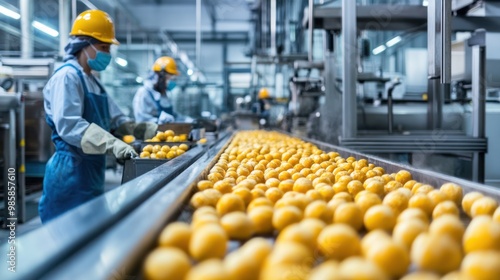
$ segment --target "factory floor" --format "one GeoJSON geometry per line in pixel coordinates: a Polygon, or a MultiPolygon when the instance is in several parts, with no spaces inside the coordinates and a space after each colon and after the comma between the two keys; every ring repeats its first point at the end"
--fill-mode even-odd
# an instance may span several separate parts
{"type": "MultiPolygon", "coordinates": [[[[42,226],[40,218],[38,214],[38,202],[43,192],[39,191],[26,196],[26,217],[27,221],[21,224],[18,224],[16,230],[16,238],[23,235],[42,226]]],[[[108,191],[121,185],[123,167],[122,169],[120,166],[114,170],[110,169],[106,170],[105,175],[105,191],[108,191]]],[[[0,244],[3,244],[7,239],[10,231],[6,228],[0,228],[0,244]]],[[[3,201],[0,202],[3,206],[3,201]]]]}

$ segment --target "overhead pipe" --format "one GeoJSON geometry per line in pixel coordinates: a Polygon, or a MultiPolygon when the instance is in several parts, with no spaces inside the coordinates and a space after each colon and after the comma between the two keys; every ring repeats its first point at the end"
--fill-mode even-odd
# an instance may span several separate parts
{"type": "Polygon", "coordinates": [[[356,97],[357,69],[356,65],[357,57],[357,24],[356,1],[348,0],[342,0],[342,45],[343,49],[342,80],[342,89],[343,93],[342,98],[342,103],[343,107],[342,114],[342,138],[347,139],[355,137],[357,133],[357,108],[356,97]]]}
{"type": "Polygon", "coordinates": [[[313,24],[314,21],[313,20],[314,12],[313,14],[314,6],[314,0],[309,0],[308,13],[308,28],[309,26],[308,32],[309,36],[308,41],[308,46],[309,50],[308,55],[308,59],[311,63],[313,60],[313,33],[314,29],[313,24]]]}
{"type": "Polygon", "coordinates": [[[71,6],[69,1],[65,0],[59,0],[59,55],[64,58],[65,53],[64,49],[68,42],[69,38],[70,28],[71,24],[70,19],[70,14],[71,6]]]}
{"type": "Polygon", "coordinates": [[[33,6],[34,4],[32,0],[20,0],[21,30],[21,58],[29,58],[33,57],[33,52],[34,46],[33,41],[34,33],[32,25],[33,15],[33,6]]]}
{"type": "Polygon", "coordinates": [[[196,0],[196,64],[199,68],[201,65],[201,0],[196,0]]]}

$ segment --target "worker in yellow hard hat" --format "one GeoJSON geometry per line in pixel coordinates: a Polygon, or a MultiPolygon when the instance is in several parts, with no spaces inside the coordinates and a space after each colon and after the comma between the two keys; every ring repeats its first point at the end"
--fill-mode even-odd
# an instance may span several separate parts
{"type": "Polygon", "coordinates": [[[189,120],[190,122],[192,119],[182,116],[175,111],[173,107],[172,102],[167,93],[175,87],[174,77],[179,75],[176,63],[173,58],[166,56],[162,56],[157,59],[152,66],[148,78],[144,81],[144,85],[138,89],[134,97],[133,102],[134,116],[137,121],[141,121],[154,122],[158,124],[170,123],[178,120],[182,117],[183,121],[189,120]]]}
{"type": "Polygon", "coordinates": [[[104,192],[104,178],[106,163],[106,153],[113,153],[118,160],[137,155],[132,146],[121,141],[110,132],[120,132],[124,134],[134,134],[139,138],[149,138],[156,133],[157,125],[152,123],[137,124],[123,114],[117,105],[106,93],[104,88],[92,71],[103,71],[111,61],[110,46],[119,43],[115,37],[114,22],[108,14],[99,10],[89,10],[82,13],[75,19],[70,34],[71,38],[65,48],[65,63],[55,71],[43,90],[46,120],[52,131],[52,137],[56,150],[46,165],[42,196],[39,203],[39,214],[43,223],[48,221],[77,206],[98,196],[104,192]]]}

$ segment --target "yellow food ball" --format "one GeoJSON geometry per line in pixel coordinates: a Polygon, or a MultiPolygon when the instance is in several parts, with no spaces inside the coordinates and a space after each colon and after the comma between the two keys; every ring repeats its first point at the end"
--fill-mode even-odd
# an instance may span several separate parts
{"type": "Polygon", "coordinates": [[[395,180],[400,183],[404,185],[406,183],[411,180],[412,180],[412,176],[410,172],[406,170],[400,170],[400,171],[396,173],[395,180]]]}
{"type": "Polygon", "coordinates": [[[164,133],[166,137],[173,137],[175,134],[176,133],[172,130],[168,130],[164,131],[164,133]]]}
{"type": "Polygon", "coordinates": [[[154,136],[156,137],[151,138],[151,142],[160,142],[161,141],[158,137],[154,136]]]}
{"type": "Polygon", "coordinates": [[[361,241],[361,250],[363,255],[366,255],[370,249],[375,244],[380,242],[391,241],[391,236],[385,231],[380,229],[376,229],[376,230],[371,231],[366,234],[361,241]]]}
{"type": "Polygon", "coordinates": [[[396,216],[393,210],[389,206],[383,205],[375,205],[367,210],[364,216],[364,222],[365,228],[369,231],[376,229],[382,229],[391,232],[394,227],[396,223],[396,216]]]}
{"type": "Polygon", "coordinates": [[[132,135],[127,135],[123,136],[122,140],[126,143],[129,144],[135,141],[135,137],[132,135]]]}
{"type": "Polygon", "coordinates": [[[206,190],[199,192],[195,193],[192,197],[190,202],[191,204],[195,209],[204,206],[211,206],[215,207],[218,201],[222,195],[220,192],[214,189],[206,189],[206,190]]]}
{"type": "Polygon", "coordinates": [[[143,151],[151,153],[153,152],[153,145],[147,144],[149,145],[147,145],[143,147],[143,151]]]}
{"type": "Polygon", "coordinates": [[[478,199],[483,197],[484,195],[478,192],[471,192],[464,195],[464,196],[461,204],[464,211],[467,215],[471,216],[470,214],[470,210],[472,206],[473,203],[478,199]]]}
{"type": "Polygon", "coordinates": [[[177,248],[168,248],[160,247],[149,253],[144,262],[143,268],[144,278],[150,280],[173,279],[183,279],[188,273],[191,267],[191,264],[189,258],[185,252],[177,248]]]}
{"type": "Polygon", "coordinates": [[[306,265],[286,264],[281,264],[276,266],[268,266],[262,269],[260,275],[259,280],[274,280],[278,279],[283,280],[308,280],[308,275],[312,267],[306,265]]]}
{"type": "Polygon", "coordinates": [[[333,199],[341,199],[346,201],[347,202],[352,202],[353,200],[352,196],[349,193],[345,192],[340,192],[342,193],[338,193],[333,196],[333,199]]]}
{"type": "Polygon", "coordinates": [[[495,222],[490,216],[482,215],[474,218],[467,227],[463,237],[463,245],[465,253],[469,253],[477,251],[492,250],[500,251],[500,223],[495,222]]]}
{"type": "Polygon", "coordinates": [[[254,188],[254,189],[251,190],[251,192],[253,199],[255,199],[261,197],[265,197],[265,192],[263,190],[254,188]]]}
{"type": "Polygon", "coordinates": [[[224,259],[224,267],[225,271],[230,275],[230,279],[234,279],[251,280],[259,278],[260,268],[260,264],[259,260],[248,254],[245,254],[238,250],[227,255],[224,259]]]}
{"type": "Polygon", "coordinates": [[[215,182],[213,185],[213,189],[217,190],[222,193],[224,194],[229,193],[231,193],[233,188],[233,184],[232,184],[225,180],[220,180],[222,181],[215,182]]]}
{"type": "Polygon", "coordinates": [[[459,269],[462,258],[462,252],[459,244],[456,242],[449,236],[445,234],[437,234],[421,233],[415,240],[412,245],[411,254],[411,261],[418,267],[416,269],[434,272],[441,274],[443,274],[459,269]]]}
{"type": "Polygon", "coordinates": [[[244,201],[245,205],[247,205],[248,206],[251,201],[252,201],[253,197],[250,190],[246,188],[242,187],[241,188],[237,188],[232,191],[232,193],[237,195],[244,201]]]}
{"type": "Polygon", "coordinates": [[[305,228],[310,231],[313,235],[314,236],[314,240],[316,240],[320,233],[324,228],[327,224],[321,220],[316,218],[305,218],[298,224],[301,226],[305,228]]]}
{"type": "Polygon", "coordinates": [[[179,147],[180,150],[187,151],[189,148],[190,147],[186,144],[180,144],[179,147]]]}
{"type": "Polygon", "coordinates": [[[347,184],[342,182],[336,182],[332,187],[334,191],[336,194],[344,192],[348,192],[347,184]]]}
{"type": "Polygon", "coordinates": [[[190,254],[195,260],[200,261],[212,258],[217,258],[222,259],[226,253],[227,245],[228,238],[224,230],[221,226],[213,224],[206,224],[195,229],[192,234],[189,245],[189,250],[190,254]]]}
{"type": "Polygon", "coordinates": [[[403,187],[403,186],[400,182],[396,181],[388,181],[384,186],[384,193],[387,194],[396,190],[403,187]]]}
{"type": "Polygon", "coordinates": [[[343,224],[335,224],[325,227],[319,235],[317,240],[319,252],[323,255],[328,259],[341,260],[351,256],[355,256],[360,254],[360,242],[359,237],[356,231],[351,227],[347,225],[343,224]]]}
{"type": "Polygon", "coordinates": [[[219,220],[218,216],[211,214],[203,214],[205,215],[200,215],[193,219],[191,223],[191,227],[194,231],[195,230],[205,225],[210,224],[211,224],[219,226],[219,220]]]}
{"type": "Polygon", "coordinates": [[[393,191],[393,192],[388,193],[384,198],[382,203],[392,208],[395,214],[397,215],[403,211],[408,207],[408,203],[409,199],[407,196],[400,192],[393,191]]]}
{"type": "Polygon", "coordinates": [[[180,149],[179,149],[177,150],[176,151],[176,155],[179,156],[185,153],[185,151],[180,149]]]}
{"type": "Polygon", "coordinates": [[[362,182],[357,180],[352,180],[354,181],[350,181],[347,185],[347,190],[351,195],[355,197],[358,193],[364,190],[362,182]]]}
{"type": "Polygon", "coordinates": [[[168,159],[172,159],[176,157],[177,155],[177,153],[173,150],[171,150],[167,153],[166,158],[168,159]]]}
{"type": "Polygon", "coordinates": [[[147,151],[144,151],[140,153],[140,158],[150,158],[151,153],[147,151]]]}
{"type": "Polygon", "coordinates": [[[496,251],[478,251],[466,255],[462,262],[461,267],[461,272],[465,280],[466,279],[483,280],[498,279],[500,275],[500,252],[496,251]]]}
{"type": "Polygon", "coordinates": [[[424,185],[416,186],[412,189],[412,193],[415,194],[419,193],[423,194],[427,194],[436,189],[432,186],[427,184],[422,184],[424,185]]]}
{"type": "Polygon", "coordinates": [[[414,180],[410,180],[408,181],[405,183],[404,183],[403,187],[410,190],[411,191],[416,183],[418,182],[414,180]]]}
{"type": "Polygon", "coordinates": [[[408,274],[401,278],[400,280],[440,280],[441,278],[437,275],[433,273],[427,272],[414,272],[409,274],[408,274]]]}
{"type": "Polygon", "coordinates": [[[463,279],[463,277],[460,271],[453,271],[444,275],[441,279],[442,280],[465,280],[467,279],[463,279]]]}
{"type": "Polygon", "coordinates": [[[258,261],[259,267],[262,265],[266,258],[271,252],[273,247],[271,243],[267,240],[263,238],[259,237],[254,237],[243,244],[238,251],[248,258],[252,258],[258,261]]]}
{"type": "Polygon", "coordinates": [[[433,190],[426,194],[430,198],[434,205],[437,205],[442,202],[448,200],[448,196],[439,190],[433,190]]]}
{"type": "Polygon", "coordinates": [[[405,210],[400,214],[399,215],[397,219],[397,223],[401,223],[410,220],[417,219],[421,221],[427,225],[430,223],[429,218],[425,212],[422,209],[418,208],[408,208],[405,210]]]}
{"type": "Polygon", "coordinates": [[[150,159],[156,159],[157,157],[156,158],[156,153],[154,152],[150,154],[150,159]]]}
{"type": "Polygon", "coordinates": [[[293,191],[304,193],[304,194],[309,190],[313,189],[313,187],[312,183],[309,179],[305,178],[298,178],[294,183],[293,187],[293,191]]]}
{"type": "Polygon", "coordinates": [[[454,202],[458,206],[460,206],[462,200],[463,192],[462,188],[458,185],[453,183],[446,183],[441,186],[440,191],[444,193],[448,198],[450,200],[454,202]]]}
{"type": "Polygon", "coordinates": [[[317,190],[322,197],[324,201],[330,201],[333,197],[335,194],[335,193],[332,187],[328,186],[329,185],[326,185],[319,187],[317,190]]]}
{"type": "Polygon", "coordinates": [[[306,197],[310,198],[312,202],[313,201],[318,200],[324,201],[322,196],[321,195],[318,191],[313,189],[314,190],[310,190],[306,192],[306,197]]]}
{"type": "Polygon", "coordinates": [[[337,261],[332,260],[328,260],[328,261],[322,263],[313,269],[310,274],[308,279],[311,280],[335,280],[342,279],[340,275],[339,264],[337,261]]]}
{"type": "Polygon", "coordinates": [[[245,210],[245,204],[243,200],[240,196],[230,193],[229,193],[222,195],[222,196],[218,201],[216,205],[216,209],[219,215],[222,216],[226,214],[231,212],[238,211],[244,212],[245,210]]]}
{"type": "Polygon", "coordinates": [[[366,180],[364,183],[364,187],[366,191],[379,195],[381,198],[384,194],[384,183],[381,182],[377,180],[366,180]]]}
{"type": "Polygon", "coordinates": [[[493,220],[497,222],[500,222],[500,207],[498,207],[495,211],[493,215],[493,220]]]}
{"type": "Polygon", "coordinates": [[[281,181],[278,187],[283,193],[288,192],[293,190],[294,182],[296,181],[289,179],[287,180],[281,181]]]}
{"type": "Polygon", "coordinates": [[[498,205],[497,201],[490,197],[486,196],[487,197],[482,197],[476,200],[472,205],[470,211],[471,217],[475,217],[481,215],[493,215],[493,214],[498,206],[498,205]]]}
{"type": "MultiPolygon", "coordinates": [[[[190,270],[185,279],[186,280],[230,280],[232,279],[229,274],[226,270],[222,261],[218,259],[210,259],[202,262],[197,265],[190,270]]],[[[164,279],[170,279],[169,277],[164,279]]]]}
{"type": "Polygon", "coordinates": [[[182,250],[187,253],[189,252],[189,242],[191,237],[192,231],[190,225],[186,223],[180,222],[173,222],[166,226],[162,231],[158,239],[158,245],[161,247],[176,247],[182,250]]]}
{"type": "Polygon", "coordinates": [[[379,196],[373,193],[367,192],[363,194],[360,192],[356,198],[356,199],[355,203],[359,205],[364,215],[368,209],[375,205],[381,204],[383,202],[382,201],[379,196]]]}
{"type": "Polygon", "coordinates": [[[274,228],[279,231],[283,230],[283,229],[289,225],[300,222],[303,216],[302,211],[298,208],[294,206],[285,206],[275,210],[272,219],[272,223],[274,228]]]}
{"type": "Polygon", "coordinates": [[[417,193],[411,197],[408,203],[408,207],[411,208],[418,208],[422,210],[429,216],[431,216],[435,206],[432,202],[432,200],[426,195],[421,193],[417,193]]]}
{"type": "Polygon", "coordinates": [[[304,214],[304,218],[316,218],[328,224],[332,222],[333,217],[333,213],[329,207],[328,209],[327,203],[321,200],[317,200],[319,201],[314,201],[308,205],[305,209],[304,214]]]}
{"type": "Polygon", "coordinates": [[[426,232],[428,228],[428,224],[425,223],[418,219],[410,219],[412,220],[407,220],[396,224],[392,234],[394,241],[398,243],[403,245],[409,252],[413,243],[417,236],[424,232],[426,232]]]}
{"type": "Polygon", "coordinates": [[[293,224],[288,226],[280,232],[276,240],[276,244],[287,242],[299,243],[305,246],[313,252],[316,247],[316,240],[314,234],[310,230],[299,224],[293,224]]]}
{"type": "Polygon", "coordinates": [[[269,188],[265,193],[266,197],[272,202],[274,203],[279,200],[283,195],[283,193],[279,188],[275,187],[271,187],[273,188],[269,188]]]}
{"type": "Polygon", "coordinates": [[[200,191],[202,191],[206,189],[213,188],[214,183],[208,180],[200,180],[197,184],[197,189],[200,191]]]}
{"type": "Polygon", "coordinates": [[[264,267],[274,268],[275,266],[284,264],[289,265],[303,265],[311,267],[314,263],[313,252],[306,246],[301,243],[297,242],[284,242],[284,241],[276,244],[271,252],[268,256],[264,263],[264,267]]]}
{"type": "Polygon", "coordinates": [[[459,210],[455,203],[451,201],[445,201],[440,203],[433,209],[432,215],[433,219],[435,219],[443,215],[447,214],[452,215],[459,216],[459,210]]]}
{"type": "Polygon", "coordinates": [[[264,206],[259,206],[255,207],[248,212],[248,216],[252,222],[254,226],[255,232],[257,234],[267,234],[272,233],[273,229],[273,216],[274,212],[272,207],[263,205],[264,206]]]}
{"type": "Polygon", "coordinates": [[[161,147],[161,151],[167,153],[170,151],[170,147],[167,145],[165,145],[161,147]]]}
{"type": "Polygon", "coordinates": [[[223,228],[230,239],[242,240],[246,240],[250,238],[254,233],[254,226],[252,221],[245,213],[241,212],[232,212],[225,215],[221,218],[220,223],[223,228]]]}
{"type": "Polygon", "coordinates": [[[364,258],[354,256],[356,257],[351,257],[343,261],[339,266],[340,276],[341,277],[337,279],[367,280],[386,280],[391,279],[383,272],[384,271],[372,262],[364,258]]]}
{"type": "Polygon", "coordinates": [[[463,224],[457,216],[451,215],[442,215],[432,221],[429,228],[429,233],[434,234],[446,234],[453,238],[456,242],[460,244],[462,240],[465,230],[465,228],[463,224]]]}
{"type": "Polygon", "coordinates": [[[247,212],[249,212],[254,208],[258,206],[263,206],[263,205],[267,206],[271,206],[272,208],[273,204],[272,201],[265,197],[258,197],[260,198],[253,199],[249,204],[247,208],[247,212]]]}
{"type": "Polygon", "coordinates": [[[395,277],[400,277],[406,273],[408,269],[410,263],[410,259],[406,249],[403,245],[392,241],[385,241],[376,243],[367,251],[366,258],[374,263],[384,271],[388,276],[395,277]]]}
{"type": "Polygon", "coordinates": [[[363,225],[363,213],[359,205],[353,202],[348,202],[342,204],[337,207],[333,216],[334,220],[333,219],[334,223],[341,223],[346,224],[350,226],[356,230],[360,230],[363,225]]]}

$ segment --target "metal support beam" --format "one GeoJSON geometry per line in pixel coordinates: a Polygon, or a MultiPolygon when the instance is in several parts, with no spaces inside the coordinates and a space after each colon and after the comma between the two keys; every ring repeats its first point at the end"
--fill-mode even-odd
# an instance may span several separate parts
{"type": "Polygon", "coordinates": [[[197,67],[201,67],[201,0],[196,0],[196,63],[197,67]]]}
{"type": "MultiPolygon", "coordinates": [[[[435,130],[441,129],[442,119],[442,109],[444,101],[443,93],[447,88],[449,91],[449,86],[441,86],[442,82],[445,77],[442,78],[442,74],[449,75],[451,80],[451,68],[446,65],[442,64],[445,60],[449,63],[451,59],[450,55],[447,59],[443,59],[443,52],[445,48],[450,48],[450,42],[445,43],[446,39],[450,40],[450,18],[444,19],[443,15],[448,13],[442,11],[446,9],[449,11],[449,15],[451,18],[451,4],[446,5],[441,1],[429,1],[428,8],[428,80],[429,78],[428,94],[429,98],[428,102],[428,129],[435,130]]],[[[448,2],[449,0],[443,1],[448,2]]]]}
{"type": "Polygon", "coordinates": [[[342,89],[343,93],[342,98],[342,103],[343,107],[342,112],[342,138],[352,138],[356,136],[357,132],[357,117],[356,94],[357,69],[356,65],[357,57],[357,40],[356,1],[348,0],[342,0],[342,46],[343,50],[342,79],[342,89]]]}
{"type": "MultiPolygon", "coordinates": [[[[485,120],[486,78],[486,61],[485,38],[485,30],[478,30],[470,40],[469,38],[469,45],[472,46],[472,96],[473,110],[472,114],[473,136],[480,138],[486,138],[485,129],[485,120]]],[[[473,181],[483,183],[485,178],[484,170],[485,170],[485,153],[473,153],[473,172],[472,176],[473,181]]]]}
{"type": "Polygon", "coordinates": [[[34,4],[32,0],[20,0],[21,28],[21,58],[31,58],[33,55],[33,48],[34,50],[33,40],[34,34],[32,25],[33,15],[33,8],[34,4]]]}
{"type": "MultiPolygon", "coordinates": [[[[309,0],[308,11],[308,36],[309,34],[308,43],[308,59],[311,63],[313,60],[313,37],[314,25],[313,27],[314,19],[314,0],[309,0]]],[[[344,11],[344,9],[341,10],[344,11]]],[[[344,0],[343,3],[345,2],[344,0]]]]}
{"type": "Polygon", "coordinates": [[[68,42],[70,30],[71,23],[70,20],[70,15],[71,9],[70,2],[66,0],[59,0],[59,54],[62,58],[65,54],[65,53],[64,49],[68,42]]]}
{"type": "Polygon", "coordinates": [[[277,22],[277,5],[276,0],[270,0],[270,47],[271,51],[270,55],[276,55],[276,42],[277,22]]]}

